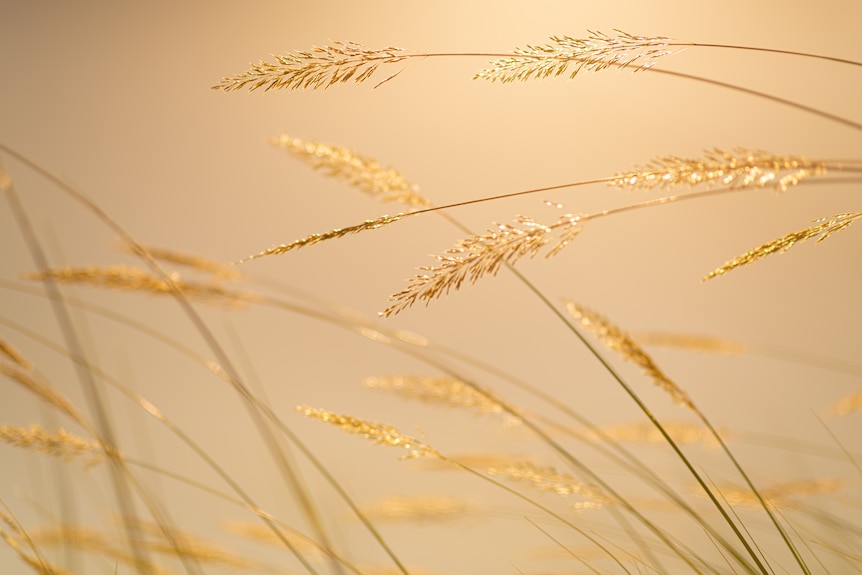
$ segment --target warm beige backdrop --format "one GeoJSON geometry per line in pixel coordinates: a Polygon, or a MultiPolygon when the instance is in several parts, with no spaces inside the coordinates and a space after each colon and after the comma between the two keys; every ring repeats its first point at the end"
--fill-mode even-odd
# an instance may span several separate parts
{"type": "MultiPolygon", "coordinates": [[[[552,34],[582,36],[589,30],[668,36],[682,40],[775,47],[862,60],[860,2],[724,1],[516,2],[20,2],[0,0],[0,141],[79,188],[139,241],[230,261],[279,243],[397,211],[323,178],[266,143],[279,133],[348,146],[399,168],[438,204],[606,176],[664,154],[694,155],[704,148],[739,146],[820,157],[859,157],[862,133],[771,102],[680,79],[616,71],[516,85],[497,85],[470,79],[487,61],[481,58],[412,60],[385,85],[339,86],[325,92],[225,94],[208,89],[222,77],[270,55],[340,40],[426,52],[498,52],[545,41],[552,34]]],[[[521,269],[554,301],[566,296],[601,311],[631,331],[666,330],[712,334],[835,358],[832,366],[857,361],[860,349],[860,237],[857,228],[703,285],[698,279],[725,260],[818,218],[860,208],[858,185],[807,186],[780,194],[761,191],[632,213],[590,224],[576,242],[552,260],[526,263],[521,269]]],[[[520,516],[535,513],[470,478],[417,473],[418,466],[293,414],[293,405],[305,403],[397,425],[450,453],[508,450],[558,463],[523,432],[500,431],[489,421],[413,404],[359,388],[363,376],[433,370],[368,339],[292,313],[256,308],[229,313],[205,307],[200,312],[248,379],[265,388],[269,401],[361,503],[392,494],[455,493],[496,506],[506,520],[469,519],[427,532],[391,527],[385,531],[405,559],[419,568],[455,574],[555,570],[571,565],[532,558],[530,549],[554,547],[520,516]]],[[[525,379],[605,425],[639,420],[637,412],[583,349],[515,279],[504,273],[425,308],[412,309],[385,325],[415,332],[525,379]]],[[[153,401],[209,451],[272,513],[290,518],[293,505],[236,395],[197,364],[134,330],[76,310],[75,321],[92,361],[153,401]]],[[[655,357],[721,427],[837,447],[818,417],[849,450],[860,449],[860,419],[830,420],[829,405],[859,388],[859,376],[758,357],[722,358],[656,349],[655,357]]],[[[242,270],[283,283],[373,318],[403,281],[462,235],[439,217],[428,216],[285,256],[243,265],[242,270]]],[[[862,71],[842,65],[774,55],[691,48],[661,63],[662,67],[740,84],[858,120],[862,71]]],[[[109,523],[113,499],[104,474],[0,446],[0,495],[30,529],[54,522],[71,493],[80,523],[109,523]]],[[[56,265],[136,263],[116,250],[117,238],[88,212],[19,162],[0,152],[46,251],[56,265]]],[[[60,336],[46,300],[7,288],[35,266],[6,203],[0,210],[1,261],[0,335],[22,348],[50,380],[79,402],[83,396],[68,361],[13,328],[13,321],[59,343],[60,336]]],[[[137,457],[224,490],[218,479],[158,424],[113,392],[107,392],[123,448],[137,457]]],[[[548,222],[557,216],[542,200],[561,202],[572,212],[596,211],[650,197],[596,186],[483,204],[451,212],[476,231],[523,213],[548,222]]],[[[843,494],[859,499],[858,474],[844,461],[753,444],[739,441],[738,455],[760,482],[843,475],[853,483],[843,494]]],[[[260,548],[223,539],[223,520],[249,520],[241,511],[163,478],[142,474],[182,526],[255,554],[260,548]]],[[[127,314],[211,357],[198,334],[173,301],[82,289],[69,293],[127,314]]],[[[384,560],[326,487],[315,488],[339,546],[362,564],[384,560]]],[[[61,423],[29,394],[3,381],[0,424],[61,423]]],[[[622,370],[664,418],[687,419],[627,365],[622,370]]],[[[526,408],[551,411],[498,379],[468,368],[467,372],[526,408]]],[[[678,462],[657,448],[644,452],[665,475],[687,481],[678,462]]],[[[709,455],[700,462],[714,481],[736,480],[721,457],[709,455]]],[[[0,547],[0,572],[24,570],[9,549],[0,547]]],[[[99,562],[82,572],[114,573],[113,562],[99,562]]]]}

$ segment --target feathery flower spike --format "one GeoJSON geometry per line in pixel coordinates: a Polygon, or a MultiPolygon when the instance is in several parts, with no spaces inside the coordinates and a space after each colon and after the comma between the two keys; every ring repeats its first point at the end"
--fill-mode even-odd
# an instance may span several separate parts
{"type": "Polygon", "coordinates": [[[670,46],[671,38],[635,36],[615,29],[616,36],[590,31],[588,38],[580,39],[563,36],[552,36],[550,44],[515,49],[515,56],[493,61],[490,67],[475,74],[474,79],[484,79],[506,83],[517,81],[527,81],[533,78],[541,79],[563,75],[572,66],[569,77],[573,78],[581,71],[599,71],[610,67],[623,68],[632,67],[636,71],[653,67],[659,58],[670,54],[674,51],[670,46]]]}
{"type": "Polygon", "coordinates": [[[816,237],[816,243],[820,243],[832,234],[846,228],[862,216],[862,212],[838,214],[829,218],[823,218],[812,221],[817,225],[784,235],[777,239],[757,247],[727,262],[704,277],[701,281],[706,281],[735,269],[752,263],[772,254],[785,252],[799,242],[803,242],[816,237]]]}
{"type": "Polygon", "coordinates": [[[490,413],[499,414],[504,412],[500,403],[487,395],[480,393],[457,379],[446,377],[403,376],[368,377],[363,382],[364,386],[375,389],[389,390],[410,399],[416,399],[422,402],[447,406],[474,409],[482,413],[490,413]]]}
{"type": "Polygon", "coordinates": [[[329,411],[303,406],[297,406],[295,410],[306,416],[318,419],[324,422],[332,424],[346,432],[370,439],[373,443],[406,449],[408,453],[399,459],[411,459],[423,457],[441,457],[438,451],[423,442],[403,434],[393,427],[385,424],[370,422],[349,416],[336,414],[329,411]]]}
{"type": "Polygon", "coordinates": [[[81,438],[71,434],[61,428],[54,432],[50,432],[36,424],[27,427],[0,425],[0,441],[16,447],[36,450],[67,461],[77,457],[87,455],[87,466],[97,463],[103,459],[105,453],[99,443],[81,438]]]}
{"type": "Polygon", "coordinates": [[[772,187],[783,192],[807,178],[824,174],[828,168],[835,169],[841,166],[822,160],[811,159],[801,156],[778,155],[738,147],[731,151],[716,148],[705,152],[702,158],[688,158],[670,155],[657,158],[631,171],[619,174],[608,184],[613,187],[637,190],[668,189],[674,186],[720,185],[738,189],[772,187]]]}
{"type": "Polygon", "coordinates": [[[402,173],[389,166],[384,167],[378,161],[344,147],[303,140],[283,134],[270,140],[271,144],[284,150],[328,176],[345,181],[369,196],[378,197],[384,202],[397,202],[416,207],[430,207],[430,202],[419,193],[419,186],[408,181],[402,173]]]}
{"type": "Polygon", "coordinates": [[[335,41],[332,46],[314,47],[308,51],[298,51],[274,57],[275,63],[260,61],[248,70],[233,76],[224,77],[213,89],[229,92],[247,88],[250,92],[263,87],[265,92],[274,89],[286,89],[290,90],[328,88],[336,84],[342,84],[352,80],[356,83],[360,83],[368,79],[381,64],[391,64],[399,62],[404,59],[400,48],[390,47],[378,50],[367,49],[356,43],[335,41]]]}
{"type": "MultiPolygon", "coordinates": [[[[154,276],[142,269],[124,266],[113,266],[105,267],[87,266],[85,267],[66,267],[52,268],[28,274],[24,277],[34,280],[52,279],[58,282],[74,284],[83,284],[110,289],[130,291],[141,291],[159,295],[168,295],[174,292],[168,282],[154,276]]],[[[171,278],[175,286],[187,296],[201,299],[209,303],[217,303],[231,305],[239,305],[259,299],[254,293],[228,290],[215,283],[185,282],[181,280],[178,274],[173,273],[171,278]]]]}
{"type": "Polygon", "coordinates": [[[367,220],[359,224],[343,228],[337,228],[321,234],[312,234],[288,244],[282,244],[268,249],[253,255],[248,256],[238,261],[238,263],[242,263],[252,260],[272,255],[278,255],[286,253],[293,250],[312,245],[328,240],[338,238],[368,230],[377,229],[381,227],[396,222],[408,214],[403,213],[392,216],[385,215],[373,220],[367,220]]]}
{"type": "Polygon", "coordinates": [[[397,497],[389,497],[375,502],[366,508],[365,512],[370,518],[387,521],[407,521],[426,522],[447,520],[466,516],[474,511],[471,505],[462,500],[448,497],[427,496],[397,497]]]}
{"type": "Polygon", "coordinates": [[[663,373],[655,364],[649,355],[644,352],[624,331],[596,312],[570,301],[566,301],[565,305],[571,316],[579,321],[581,325],[594,334],[609,348],[619,352],[624,359],[640,366],[653,381],[653,383],[669,394],[675,403],[694,409],[694,405],[688,395],[663,373]]]}
{"type": "Polygon", "coordinates": [[[499,224],[482,235],[474,235],[460,241],[455,247],[436,257],[440,265],[419,267],[425,273],[413,277],[405,289],[391,296],[392,305],[379,314],[383,317],[394,315],[420,301],[425,301],[426,305],[432,300],[460,288],[465,280],[474,283],[486,275],[495,275],[504,264],[514,265],[525,256],[532,258],[551,243],[557,233],[556,241],[545,254],[546,259],[556,254],[578,235],[581,229],[581,215],[564,214],[555,224],[544,225],[524,216],[517,217],[518,225],[499,224]]]}

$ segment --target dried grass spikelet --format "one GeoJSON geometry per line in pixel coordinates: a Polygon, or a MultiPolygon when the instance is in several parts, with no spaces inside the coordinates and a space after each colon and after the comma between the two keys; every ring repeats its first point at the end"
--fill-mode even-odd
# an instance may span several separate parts
{"type": "MultiPolygon", "coordinates": [[[[827,478],[825,479],[801,480],[778,483],[758,489],[763,499],[773,506],[779,507],[790,508],[796,505],[794,498],[800,496],[833,493],[843,490],[847,485],[843,480],[827,478]]],[[[749,489],[738,487],[727,487],[720,490],[723,496],[729,504],[756,507],[762,507],[760,499],[749,489]]]]}
{"type": "MultiPolygon", "coordinates": [[[[224,525],[225,530],[241,537],[261,543],[278,546],[280,550],[284,548],[284,541],[274,533],[270,527],[257,522],[240,522],[232,521],[224,525]]],[[[312,543],[309,539],[288,531],[282,531],[281,535],[300,553],[305,557],[312,560],[319,560],[325,557],[319,545],[312,543]]]]}
{"type": "Polygon", "coordinates": [[[0,374],[4,375],[10,379],[18,383],[47,403],[70,417],[75,421],[86,427],[87,425],[83,417],[68,399],[55,388],[46,383],[40,379],[31,371],[18,366],[0,362],[0,374]]]}
{"type": "MultiPolygon", "coordinates": [[[[565,498],[571,495],[579,495],[588,499],[590,504],[594,504],[594,508],[602,507],[611,501],[597,486],[584,483],[567,474],[561,473],[550,466],[539,466],[527,461],[492,467],[487,470],[490,475],[502,476],[515,481],[530,483],[534,487],[542,491],[552,492],[565,498]]],[[[583,506],[578,505],[579,508],[589,508],[591,505],[583,506]]]]}
{"type": "MultiPolygon", "coordinates": [[[[667,440],[651,422],[639,422],[637,423],[606,427],[601,428],[601,434],[592,432],[587,435],[591,441],[600,441],[606,437],[616,441],[636,443],[649,443],[666,445],[667,440]]],[[[679,422],[662,422],[662,427],[676,444],[698,444],[708,449],[717,449],[720,445],[712,432],[702,426],[679,422]]],[[[725,440],[729,434],[722,430],[720,434],[725,440]]]]}
{"type": "MultiPolygon", "coordinates": [[[[510,464],[517,458],[510,454],[467,453],[462,453],[449,456],[448,459],[455,461],[459,464],[469,468],[478,469],[485,469],[493,467],[503,467],[510,464]]],[[[450,462],[437,459],[427,459],[422,462],[422,467],[427,470],[440,471],[451,471],[459,468],[453,466],[450,462]]]]}
{"type": "MultiPolygon", "coordinates": [[[[187,557],[202,563],[246,570],[260,569],[262,565],[257,562],[238,555],[205,540],[200,536],[173,528],[169,529],[173,541],[168,540],[163,529],[158,523],[137,517],[129,517],[125,518],[117,517],[118,524],[127,529],[126,536],[133,535],[135,541],[141,548],[176,557],[187,557]]],[[[62,537],[57,537],[58,541],[62,543],[62,537]]]]}
{"type": "Polygon", "coordinates": [[[640,344],[683,349],[695,351],[733,355],[744,354],[750,352],[750,347],[743,343],[722,338],[707,335],[685,334],[662,332],[639,332],[632,335],[640,344]]]}
{"type": "Polygon", "coordinates": [[[392,64],[402,61],[405,57],[399,48],[391,47],[375,50],[367,49],[356,43],[335,41],[331,46],[315,47],[307,51],[298,51],[282,55],[274,55],[275,63],[260,61],[245,72],[223,78],[213,89],[229,92],[247,88],[250,92],[263,87],[265,92],[274,89],[286,89],[290,90],[328,88],[336,84],[342,84],[352,80],[356,83],[360,83],[368,79],[381,64],[392,64]]]}
{"type": "Polygon", "coordinates": [[[610,67],[621,68],[633,67],[635,71],[653,67],[658,59],[674,52],[669,46],[671,38],[634,36],[615,29],[616,36],[590,31],[587,38],[579,39],[563,36],[552,36],[549,44],[515,49],[516,55],[491,62],[491,67],[478,72],[473,78],[502,82],[527,81],[533,78],[539,79],[563,75],[572,66],[569,78],[574,78],[580,71],[599,71],[610,67]]]}
{"type": "MultiPolygon", "coordinates": [[[[41,575],[71,575],[71,572],[55,566],[39,553],[29,533],[27,533],[17,519],[0,509],[0,538],[17,554],[19,558],[35,572],[41,575]],[[13,534],[28,543],[34,555],[27,554],[13,534]],[[8,530],[2,526],[4,522],[8,530]]],[[[0,503],[5,504],[0,499],[0,503]]]]}
{"type": "Polygon", "coordinates": [[[442,255],[435,256],[440,265],[419,267],[420,271],[426,272],[409,279],[407,288],[391,296],[390,301],[396,302],[378,314],[383,317],[394,315],[420,301],[427,303],[452,291],[459,289],[465,280],[474,283],[486,275],[495,275],[504,264],[514,265],[524,257],[534,258],[543,248],[554,242],[544,256],[548,258],[556,254],[578,235],[581,230],[581,215],[565,214],[555,224],[545,225],[524,216],[517,217],[518,225],[497,224],[483,235],[473,235],[461,241],[442,255]]]}
{"type": "Polygon", "coordinates": [[[27,565],[36,573],[40,575],[73,575],[71,572],[54,565],[44,558],[33,556],[24,551],[19,543],[4,529],[0,525],[0,539],[3,539],[6,543],[18,556],[27,565]]]}
{"type": "Polygon", "coordinates": [[[400,375],[392,376],[369,377],[363,380],[363,385],[370,388],[391,391],[406,398],[418,400],[425,403],[476,410],[482,413],[500,414],[504,412],[502,405],[488,394],[484,394],[456,379],[445,377],[435,377],[400,375]]]}
{"type": "Polygon", "coordinates": [[[313,234],[290,243],[278,245],[253,255],[248,256],[237,262],[240,263],[273,255],[280,255],[290,251],[316,244],[325,241],[378,228],[395,222],[407,215],[402,213],[393,216],[385,215],[372,220],[367,220],[359,224],[343,228],[337,228],[321,234],[313,234]]]}
{"type": "Polygon", "coordinates": [[[418,185],[409,182],[401,172],[389,166],[384,167],[377,160],[367,157],[347,148],[293,138],[285,133],[270,140],[273,145],[285,150],[327,176],[344,181],[367,195],[378,198],[383,202],[396,202],[415,207],[430,207],[430,201],[420,194],[418,185]]]}
{"type": "Polygon", "coordinates": [[[349,416],[336,414],[332,412],[298,405],[295,410],[306,416],[318,419],[336,426],[346,432],[357,435],[370,440],[376,444],[385,445],[405,449],[408,453],[399,459],[411,459],[423,457],[441,457],[440,453],[425,443],[403,434],[392,426],[366,421],[349,416]]]}
{"type": "MultiPolygon", "coordinates": [[[[137,291],[160,295],[168,295],[174,293],[170,283],[154,276],[142,269],[124,266],[111,266],[107,267],[85,266],[52,268],[28,274],[24,277],[34,280],[52,279],[61,283],[90,285],[91,286],[127,291],[137,291]]],[[[181,280],[178,274],[172,272],[171,281],[185,296],[209,303],[233,306],[240,306],[258,299],[255,294],[227,289],[217,284],[211,283],[190,282],[181,280]]]]}
{"type": "Polygon", "coordinates": [[[5,356],[10,361],[26,371],[33,372],[34,367],[30,361],[14,346],[3,338],[0,336],[0,356],[5,356]]]}
{"type": "Polygon", "coordinates": [[[4,425],[0,426],[0,441],[13,446],[42,452],[67,461],[83,456],[88,466],[98,463],[104,459],[104,451],[98,442],[82,438],[69,433],[62,428],[51,433],[37,424],[33,424],[28,427],[12,426],[4,425]]]}
{"type": "Polygon", "coordinates": [[[75,549],[104,557],[114,561],[134,567],[140,572],[156,575],[169,575],[171,571],[144,559],[139,558],[126,551],[118,544],[112,541],[110,537],[96,530],[82,527],[67,526],[60,529],[50,529],[32,533],[33,540],[45,545],[69,545],[75,549]]]}
{"type": "Polygon", "coordinates": [[[813,221],[816,225],[794,232],[785,235],[777,239],[757,247],[752,250],[733,259],[706,275],[701,281],[706,281],[726,273],[732,270],[755,262],[769,255],[783,253],[798,243],[804,242],[810,239],[817,238],[815,243],[820,243],[834,233],[846,228],[862,216],[862,212],[838,214],[827,218],[821,218],[813,221]]]}
{"type": "MultiPolygon", "coordinates": [[[[181,252],[174,249],[149,246],[145,246],[144,249],[152,258],[169,263],[174,264],[210,274],[215,278],[229,280],[236,280],[240,279],[240,274],[238,270],[231,266],[203,256],[181,252]]],[[[126,244],[122,244],[121,249],[126,252],[135,254],[138,250],[126,244]]]]}
{"type": "Polygon", "coordinates": [[[811,159],[801,156],[776,155],[764,151],[736,148],[731,151],[715,148],[705,151],[702,158],[687,158],[671,155],[657,158],[631,171],[618,174],[608,185],[619,188],[639,190],[666,189],[677,186],[722,185],[734,189],[760,188],[771,186],[782,192],[805,179],[826,173],[828,169],[837,169],[839,165],[823,160],[811,159]]]}
{"type": "Polygon", "coordinates": [[[833,413],[838,416],[843,416],[858,411],[862,411],[862,391],[843,398],[836,403],[833,408],[833,413]]]}
{"type": "Polygon", "coordinates": [[[462,500],[450,497],[423,495],[423,496],[395,497],[388,497],[375,502],[363,509],[366,516],[372,519],[394,522],[404,522],[411,521],[424,523],[462,518],[473,512],[473,506],[462,500]]]}
{"type": "Polygon", "coordinates": [[[581,325],[593,333],[608,347],[618,352],[626,360],[640,366],[652,380],[654,384],[661,388],[672,397],[675,403],[694,410],[694,406],[688,395],[663,373],[646,353],[623,331],[604,317],[597,313],[571,301],[566,301],[565,306],[572,317],[581,323],[581,325]]]}
{"type": "Polygon", "coordinates": [[[142,539],[140,543],[142,547],[154,552],[177,557],[186,557],[200,563],[245,571],[261,569],[262,564],[227,550],[224,547],[195,538],[190,538],[188,534],[183,534],[183,540],[179,545],[163,540],[142,539]]]}

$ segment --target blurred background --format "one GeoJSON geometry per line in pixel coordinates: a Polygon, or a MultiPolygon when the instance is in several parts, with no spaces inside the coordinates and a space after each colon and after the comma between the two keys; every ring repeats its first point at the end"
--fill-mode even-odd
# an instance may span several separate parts
{"type": "MultiPolygon", "coordinates": [[[[479,57],[412,59],[377,72],[376,79],[404,70],[387,84],[338,85],[326,91],[218,92],[209,87],[262,59],[339,40],[422,53],[506,52],[559,35],[585,37],[589,30],[672,37],[676,40],[777,48],[862,60],[860,2],[827,0],[814,7],[795,2],[730,0],[709,6],[680,1],[536,2],[114,2],[87,0],[73,3],[0,1],[5,31],[0,36],[0,142],[82,191],[140,243],[230,262],[298,238],[400,211],[321,175],[267,142],[279,133],[354,149],[400,171],[437,205],[614,175],[661,155],[696,156],[706,148],[736,146],[824,158],[859,158],[862,133],[789,107],[694,81],[615,69],[562,79],[503,85],[471,79],[489,60],[479,57]]],[[[858,519],[859,474],[838,451],[862,449],[860,415],[834,418],[833,403],[859,389],[862,274],[859,267],[860,231],[852,228],[819,245],[810,243],[704,284],[699,278],[733,257],[822,217],[860,209],[858,184],[806,185],[783,193],[761,190],[636,211],[589,223],[575,242],[551,260],[525,261],[519,268],[554,303],[566,297],[599,311],[627,330],[706,334],[778,349],[781,355],[720,356],[650,347],[661,368],[687,391],[715,425],[738,437],[732,448],[757,483],[840,477],[849,486],[818,504],[858,519]]],[[[473,501],[480,511],[439,528],[381,523],[381,531],[405,562],[424,573],[554,572],[571,566],[547,538],[522,517],[536,511],[464,474],[436,472],[293,412],[302,403],[397,426],[449,454],[510,453],[562,465],[528,433],[464,412],[413,403],[360,386],[364,377],[392,374],[440,374],[439,370],[378,341],[312,317],[266,306],[233,309],[195,304],[207,325],[246,378],[358,502],[366,504],[390,495],[445,494],[473,501]]],[[[527,382],[605,426],[639,422],[644,416],[542,303],[506,271],[379,324],[450,348],[527,382]]],[[[293,500],[237,394],[222,380],[166,343],[111,319],[73,306],[73,318],[90,362],[151,401],[207,451],[268,511],[305,530],[293,500]]],[[[408,278],[464,235],[447,221],[429,213],[377,230],[241,265],[245,289],[258,289],[311,309],[345,309],[371,323],[408,278]]],[[[862,70],[838,63],[746,51],[688,47],[657,66],[759,90],[858,121],[862,70]]],[[[0,445],[0,495],[24,526],[35,531],[62,521],[111,529],[117,508],[106,471],[0,445]]],[[[36,267],[7,201],[0,210],[0,336],[20,348],[47,380],[83,406],[84,396],[70,360],[33,335],[65,347],[49,303],[23,275],[36,267]]],[[[79,203],[6,152],[0,155],[52,265],[141,265],[120,249],[119,238],[79,203]]],[[[288,553],[225,533],[227,523],[254,521],[251,514],[165,476],[138,469],[141,480],[164,504],[179,527],[274,566],[299,573],[288,553]]],[[[141,408],[107,387],[103,392],[124,453],[221,491],[228,490],[210,469],[141,408]]],[[[483,203],[449,212],[477,233],[522,214],[550,224],[559,214],[545,199],[576,213],[598,211],[659,196],[596,185],[483,203]]],[[[172,299],[78,287],[63,292],[129,317],[211,359],[213,354],[181,308],[172,299]]],[[[386,565],[386,558],[306,461],[297,459],[337,547],[361,565],[386,565]]],[[[1,381],[0,424],[75,428],[14,382],[1,381]]],[[[661,419],[693,421],[633,367],[606,353],[661,419]]],[[[458,370],[527,410],[558,414],[499,376],[456,362],[458,370]]],[[[685,492],[690,482],[678,460],[664,447],[639,446],[639,455],[685,492]]],[[[54,561],[83,573],[115,573],[112,560],[48,551],[54,561]]],[[[692,448],[700,466],[715,483],[739,482],[722,456],[692,448]]],[[[0,572],[26,571],[11,548],[0,546],[0,572]]],[[[606,478],[626,484],[625,473],[608,465],[606,478]]],[[[582,454],[601,473],[607,462],[582,454]]]]}

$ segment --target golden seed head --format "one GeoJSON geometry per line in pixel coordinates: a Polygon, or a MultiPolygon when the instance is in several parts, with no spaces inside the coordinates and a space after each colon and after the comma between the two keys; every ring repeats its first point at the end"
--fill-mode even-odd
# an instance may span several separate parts
{"type": "Polygon", "coordinates": [[[401,375],[395,376],[370,377],[363,380],[363,385],[370,388],[391,391],[408,398],[431,404],[463,408],[474,409],[482,413],[503,413],[503,407],[499,402],[487,394],[482,393],[458,380],[446,377],[432,377],[401,375]]]}
{"type": "Polygon", "coordinates": [[[50,279],[61,283],[90,285],[97,287],[127,291],[139,291],[159,295],[168,295],[174,293],[175,288],[188,297],[202,300],[208,303],[215,303],[232,306],[243,305],[258,298],[255,294],[226,289],[217,283],[184,282],[177,273],[171,273],[171,282],[155,277],[143,269],[125,266],[110,266],[106,267],[87,266],[52,268],[28,274],[24,277],[33,280],[41,280],[50,279]]]}
{"type": "Polygon", "coordinates": [[[607,347],[616,351],[626,360],[640,366],[652,380],[654,384],[666,391],[676,403],[693,409],[694,405],[688,395],[663,373],[648,355],[622,330],[601,315],[571,301],[566,301],[565,306],[572,317],[580,322],[582,326],[598,337],[607,347]]]}
{"type": "Polygon", "coordinates": [[[336,426],[346,432],[357,435],[370,440],[376,444],[385,445],[405,449],[408,453],[400,459],[411,459],[423,457],[440,457],[439,452],[423,442],[403,434],[393,427],[384,424],[369,422],[349,416],[336,414],[332,412],[298,405],[295,410],[306,416],[318,419],[336,426]]]}
{"type": "Polygon", "coordinates": [[[789,233],[779,238],[759,246],[727,262],[704,277],[702,281],[712,279],[740,267],[751,264],[769,255],[783,253],[798,243],[804,242],[810,239],[817,238],[815,243],[820,243],[831,235],[846,228],[862,216],[862,212],[836,214],[838,215],[814,220],[815,225],[799,231],[789,233]]]}
{"type": "Polygon", "coordinates": [[[434,496],[411,496],[407,497],[389,497],[378,501],[365,508],[366,515],[373,519],[391,521],[412,521],[425,522],[447,520],[466,516],[473,510],[471,505],[464,501],[450,497],[434,496]]]}
{"type": "Polygon", "coordinates": [[[474,283],[483,277],[495,275],[503,265],[514,265],[524,257],[533,258],[544,248],[550,245],[545,257],[554,256],[580,233],[583,216],[579,215],[565,214],[555,223],[548,225],[541,224],[528,217],[518,216],[516,225],[498,224],[481,235],[472,235],[458,242],[455,247],[436,257],[440,265],[419,267],[423,273],[410,279],[407,288],[389,297],[393,304],[379,314],[384,318],[394,315],[418,302],[424,301],[427,305],[431,301],[460,288],[464,282],[474,283]]]}
{"type": "Polygon", "coordinates": [[[715,148],[705,152],[701,158],[688,158],[670,155],[657,158],[631,171],[619,174],[608,184],[616,188],[638,190],[667,189],[677,186],[725,186],[734,189],[755,189],[770,186],[779,191],[784,191],[805,179],[826,173],[830,169],[837,166],[826,161],[811,159],[801,156],[777,155],[762,151],[737,148],[730,151],[715,148]]]}
{"type": "Polygon", "coordinates": [[[529,45],[515,50],[516,55],[491,62],[491,67],[478,72],[473,78],[505,83],[561,76],[570,69],[569,78],[573,78],[581,71],[598,71],[608,68],[632,68],[636,71],[653,67],[658,59],[673,53],[674,49],[670,46],[671,38],[635,36],[615,29],[616,36],[590,31],[587,38],[579,39],[563,36],[553,36],[550,43],[538,46],[529,45]]]}
{"type": "Polygon", "coordinates": [[[352,80],[358,84],[368,79],[381,64],[391,64],[399,62],[405,58],[400,48],[391,47],[378,50],[367,49],[356,43],[335,41],[331,46],[315,47],[307,51],[298,51],[274,57],[275,63],[260,61],[248,70],[233,76],[224,77],[213,89],[227,92],[245,89],[252,91],[262,88],[266,91],[285,89],[290,90],[328,88],[336,84],[342,84],[352,80]]]}
{"type": "Polygon", "coordinates": [[[402,173],[391,167],[384,167],[376,160],[344,147],[303,140],[284,134],[270,140],[273,145],[285,150],[327,176],[344,181],[367,195],[378,198],[384,202],[398,202],[413,207],[427,207],[431,205],[429,201],[419,193],[419,186],[409,182],[402,173]]]}
{"type": "Polygon", "coordinates": [[[0,427],[0,441],[16,447],[39,451],[66,461],[87,455],[86,460],[88,466],[100,462],[104,457],[104,451],[98,442],[81,438],[61,429],[54,432],[49,432],[36,423],[28,427],[12,426],[4,425],[0,427]]]}

